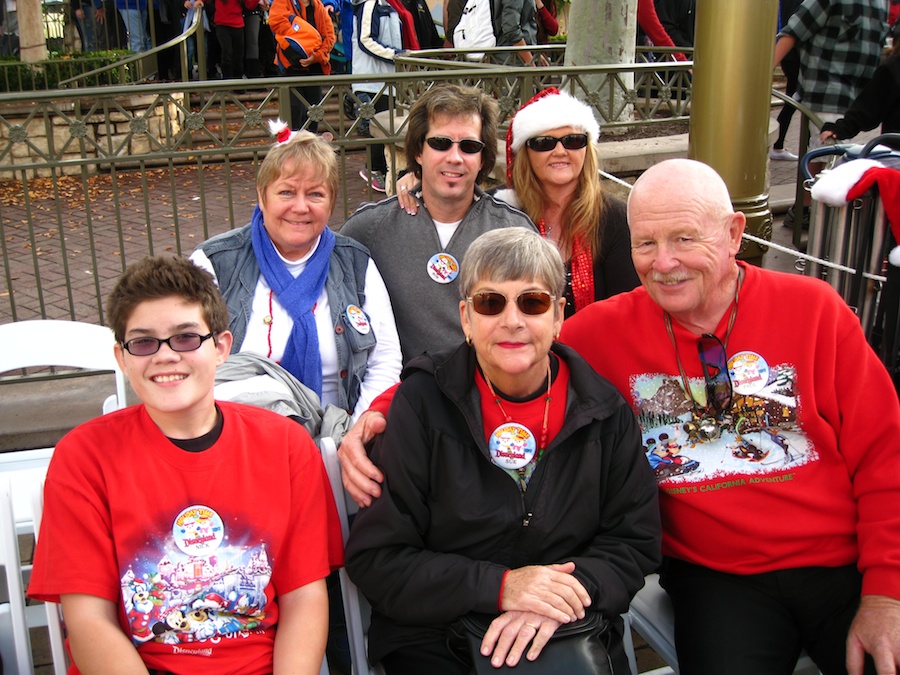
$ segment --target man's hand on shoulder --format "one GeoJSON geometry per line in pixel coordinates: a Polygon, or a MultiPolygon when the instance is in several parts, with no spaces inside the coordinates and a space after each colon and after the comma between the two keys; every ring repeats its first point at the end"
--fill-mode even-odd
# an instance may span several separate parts
{"type": "Polygon", "coordinates": [[[881,675],[897,675],[897,666],[900,662],[900,601],[886,596],[868,595],[862,597],[860,605],[849,632],[847,640],[847,657],[846,662],[849,675],[863,675],[865,653],[871,654],[874,659],[877,673],[881,675]]]}
{"type": "Polygon", "coordinates": [[[363,413],[342,439],[338,452],[342,468],[342,481],[345,488],[360,507],[370,506],[373,499],[381,495],[380,483],[384,480],[383,474],[368,458],[365,446],[386,429],[386,420],[383,414],[370,410],[363,413]]]}

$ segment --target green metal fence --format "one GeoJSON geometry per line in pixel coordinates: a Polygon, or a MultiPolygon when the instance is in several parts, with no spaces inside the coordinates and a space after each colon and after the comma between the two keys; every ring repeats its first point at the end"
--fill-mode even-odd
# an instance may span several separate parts
{"type": "MultiPolygon", "coordinates": [[[[26,104],[18,94],[0,94],[0,323],[35,318],[55,318],[104,323],[103,300],[127,264],[149,254],[187,255],[205,238],[248,222],[256,201],[255,169],[271,143],[265,123],[276,115],[289,120],[293,78],[251,80],[98,87],[31,93],[26,104]],[[239,95],[234,87],[249,88],[239,95]]],[[[404,113],[423,90],[447,79],[475,85],[499,99],[504,123],[539,88],[552,84],[588,100],[604,126],[623,124],[611,118],[622,100],[633,108],[624,124],[688,119],[690,84],[686,64],[662,63],[625,66],[519,68],[445,60],[446,53],[405,58],[399,72],[389,77],[380,95],[390,98],[389,112],[375,116],[374,104],[358,100],[351,85],[367,78],[345,75],[317,78],[323,92],[321,101],[306,101],[310,121],[318,122],[318,133],[331,133],[343,176],[332,226],[337,228],[360,202],[376,198],[356,176],[375,142],[390,145],[404,137],[404,113]],[[360,120],[345,116],[345,100],[366,119],[377,138],[362,138],[358,133],[360,120]],[[587,81],[602,83],[588,91],[587,81]]]]}

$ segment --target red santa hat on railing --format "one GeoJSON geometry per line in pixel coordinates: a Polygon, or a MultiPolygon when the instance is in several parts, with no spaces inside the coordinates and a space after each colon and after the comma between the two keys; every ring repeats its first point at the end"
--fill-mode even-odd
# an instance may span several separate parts
{"type": "Polygon", "coordinates": [[[561,92],[556,87],[549,87],[536,95],[521,107],[509,127],[506,140],[507,157],[507,183],[511,185],[511,171],[514,155],[521,150],[527,140],[543,134],[553,129],[564,127],[571,127],[587,134],[590,143],[598,143],[600,127],[594,116],[592,108],[569,94],[561,92]]]}
{"type": "MultiPolygon", "coordinates": [[[[857,159],[839,165],[833,169],[822,173],[813,185],[811,193],[813,198],[830,206],[840,207],[863,196],[876,183],[895,241],[900,243],[900,170],[886,167],[877,161],[869,159],[857,159]]],[[[893,266],[900,267],[900,246],[895,246],[889,253],[888,260],[893,266]]]]}

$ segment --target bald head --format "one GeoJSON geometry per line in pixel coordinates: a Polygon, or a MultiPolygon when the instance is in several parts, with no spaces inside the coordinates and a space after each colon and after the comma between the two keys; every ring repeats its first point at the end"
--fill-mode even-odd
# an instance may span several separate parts
{"type": "Polygon", "coordinates": [[[628,215],[630,223],[634,216],[639,214],[646,201],[651,200],[673,206],[692,203],[694,208],[713,217],[723,217],[734,212],[727,187],[719,175],[709,166],[695,160],[685,159],[670,159],[657,164],[646,170],[635,183],[628,200],[628,215]]]}
{"type": "Polygon", "coordinates": [[[628,201],[628,216],[634,266],[651,299],[688,329],[697,333],[712,332],[734,297],[738,271],[735,261],[746,220],[744,214],[733,210],[727,188],[715,171],[706,165],[692,160],[678,159],[663,162],[648,169],[636,182],[628,201]]]}

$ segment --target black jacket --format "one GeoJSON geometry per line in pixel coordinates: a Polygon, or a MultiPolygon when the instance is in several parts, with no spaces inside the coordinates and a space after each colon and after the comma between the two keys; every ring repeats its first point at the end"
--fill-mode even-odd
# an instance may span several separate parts
{"type": "Polygon", "coordinates": [[[655,0],[655,8],[660,22],[676,46],[683,47],[693,47],[695,36],[695,22],[696,0],[655,0]]]}
{"type": "Polygon", "coordinates": [[[388,427],[371,454],[386,476],[381,497],[356,516],[346,551],[347,570],[375,608],[369,636],[370,659],[375,663],[399,646],[443,640],[448,624],[471,611],[497,614],[501,581],[506,570],[527,565],[575,561],[575,575],[592,596],[592,609],[615,621],[659,561],[661,533],[655,481],[641,449],[639,430],[631,410],[613,386],[598,375],[570,348],[556,344],[552,350],[570,366],[570,377],[565,423],[532,475],[525,495],[504,470],[494,465],[489,456],[474,377],[476,362],[474,349],[464,345],[453,352],[417,357],[408,365],[389,412],[388,427]]]}
{"type": "Polygon", "coordinates": [[[869,131],[881,124],[883,133],[893,133],[900,132],[900,56],[892,55],[876,68],[872,78],[859,94],[842,118],[833,123],[825,123],[821,131],[833,131],[839,139],[851,138],[863,131],[869,131]]]}

